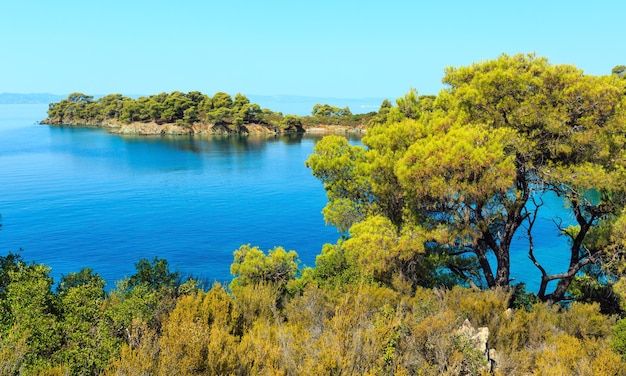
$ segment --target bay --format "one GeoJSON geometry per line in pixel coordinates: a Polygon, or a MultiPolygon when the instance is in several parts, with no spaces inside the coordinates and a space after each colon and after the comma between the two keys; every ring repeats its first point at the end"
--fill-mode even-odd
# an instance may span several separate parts
{"type": "Polygon", "coordinates": [[[100,129],[53,127],[37,124],[45,115],[46,105],[0,105],[0,212],[2,219],[0,233],[0,254],[21,249],[23,259],[52,266],[52,275],[57,282],[60,276],[89,266],[106,279],[109,288],[116,281],[133,274],[135,263],[141,258],[165,258],[174,269],[186,275],[193,275],[208,282],[229,280],[233,251],[243,244],[251,244],[265,250],[278,246],[297,251],[303,265],[312,266],[324,243],[334,243],[339,236],[335,228],[325,225],[321,212],[326,200],[322,185],[303,164],[320,135],[197,137],[155,137],[111,135],[100,129]]]}
{"type": "MultiPolygon", "coordinates": [[[[37,124],[44,117],[47,104],[0,104],[0,255],[22,249],[23,260],[43,263],[51,267],[55,282],[63,275],[89,266],[106,279],[109,289],[117,281],[134,273],[134,264],[141,258],[165,258],[174,270],[200,278],[207,283],[229,281],[233,251],[243,244],[255,245],[265,250],[278,246],[297,251],[303,265],[312,266],[324,243],[335,243],[339,236],[335,228],[326,226],[320,212],[327,200],[322,185],[303,164],[322,135],[251,136],[175,137],[118,136],[99,129],[53,127],[37,124]]],[[[567,239],[560,236],[551,218],[556,214],[566,225],[574,221],[557,196],[544,195],[545,206],[541,211],[533,232],[536,257],[549,272],[554,273],[567,270],[567,239]]],[[[528,244],[521,230],[511,249],[513,283],[525,281],[530,291],[537,291],[540,276],[539,271],[528,258],[528,244]]]]}

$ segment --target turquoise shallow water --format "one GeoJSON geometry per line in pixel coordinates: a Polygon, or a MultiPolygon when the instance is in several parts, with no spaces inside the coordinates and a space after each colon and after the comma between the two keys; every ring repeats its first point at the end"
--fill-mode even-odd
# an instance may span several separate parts
{"type": "MultiPolygon", "coordinates": [[[[109,134],[102,130],[50,127],[35,123],[45,117],[46,105],[0,105],[0,211],[3,226],[0,230],[0,255],[23,248],[23,259],[48,264],[56,281],[62,275],[89,266],[103,276],[111,287],[115,281],[134,273],[134,263],[141,258],[164,257],[175,270],[202,278],[208,282],[229,280],[233,251],[243,244],[259,245],[264,251],[277,245],[297,251],[303,264],[312,266],[324,243],[334,243],[339,236],[335,229],[325,225],[320,212],[326,201],[322,185],[303,164],[320,135],[301,135],[261,137],[125,137],[109,134]]],[[[535,231],[536,257],[552,272],[564,271],[565,239],[556,235],[556,229],[547,216],[539,218],[535,231]]],[[[539,273],[528,259],[526,242],[520,238],[512,249],[512,276],[518,281],[526,282],[531,290],[536,289],[539,273]]],[[[556,211],[567,223],[568,217],[556,197],[546,197],[548,215],[556,211]]]]}

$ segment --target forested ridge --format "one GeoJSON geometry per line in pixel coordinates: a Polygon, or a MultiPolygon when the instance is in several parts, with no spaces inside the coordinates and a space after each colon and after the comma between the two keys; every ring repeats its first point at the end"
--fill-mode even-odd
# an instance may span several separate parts
{"type": "Polygon", "coordinates": [[[546,58],[520,54],[446,69],[443,81],[447,87],[435,96],[419,96],[416,89],[368,116],[364,147],[352,145],[336,134],[319,140],[305,164],[322,183],[328,198],[323,217],[343,234],[335,244],[324,244],[313,267],[301,268],[297,253],[278,247],[265,251],[247,244],[234,251],[231,284],[208,286],[170,270],[166,259],[138,260],[135,273],[108,290],[96,271],[87,269],[65,275],[55,284],[47,266],[23,260],[18,252],[0,258],[0,374],[15,375],[238,375],[261,374],[284,375],[626,375],[626,167],[626,67],[618,66],[605,76],[588,75],[572,65],[552,65],[546,58]],[[572,221],[554,216],[551,222],[568,241],[567,250],[550,250],[567,261],[565,270],[548,270],[533,245],[539,213],[550,214],[542,198],[548,193],[560,197],[572,221]],[[527,255],[540,272],[539,291],[527,291],[524,284],[511,278],[511,245],[523,240],[528,246],[527,255]]]}

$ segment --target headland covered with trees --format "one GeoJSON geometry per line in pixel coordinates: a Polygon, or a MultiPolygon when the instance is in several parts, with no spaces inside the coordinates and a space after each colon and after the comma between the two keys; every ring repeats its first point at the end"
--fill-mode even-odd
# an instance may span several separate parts
{"type": "Polygon", "coordinates": [[[244,95],[239,93],[233,97],[225,92],[217,92],[212,97],[197,91],[187,93],[175,92],[140,97],[135,99],[118,94],[112,94],[96,99],[92,96],[77,92],[70,94],[67,98],[49,105],[48,116],[42,123],[52,125],[107,127],[114,133],[151,135],[166,134],[190,134],[201,135],[302,132],[317,126],[334,126],[335,130],[341,128],[345,131],[360,131],[376,112],[365,114],[353,114],[348,107],[341,108],[327,104],[318,104],[314,105],[310,116],[284,115],[253,103],[244,95]]]}
{"type": "Polygon", "coordinates": [[[445,88],[436,96],[421,96],[413,89],[393,105],[387,101],[369,119],[363,147],[350,145],[345,138],[332,134],[318,142],[306,163],[327,191],[328,203],[323,212],[326,221],[347,234],[334,244],[324,244],[313,268],[300,268],[297,253],[278,247],[265,251],[247,244],[234,251],[231,272],[234,280],[227,286],[206,286],[169,270],[166,259],[138,260],[135,273],[108,292],[95,270],[86,269],[63,276],[55,288],[47,266],[25,261],[15,252],[0,258],[0,374],[93,375],[202,375],[206,374],[339,375],[626,375],[626,80],[621,79],[626,67],[619,66],[605,76],[587,75],[572,65],[554,65],[539,56],[519,54],[445,70],[445,88]],[[538,215],[550,215],[542,198],[547,193],[559,196],[573,221],[553,216],[553,224],[569,242],[568,250],[552,250],[567,261],[565,270],[549,270],[533,247],[538,215]],[[539,291],[527,292],[523,283],[511,279],[511,245],[522,240],[528,245],[527,255],[540,272],[539,291]]]}

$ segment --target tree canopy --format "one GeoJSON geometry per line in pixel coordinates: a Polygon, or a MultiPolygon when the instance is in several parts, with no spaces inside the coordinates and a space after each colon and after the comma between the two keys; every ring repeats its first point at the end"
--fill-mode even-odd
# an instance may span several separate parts
{"type": "Polygon", "coordinates": [[[616,231],[624,209],[626,180],[624,82],[613,75],[599,77],[586,75],[574,66],[550,64],[545,58],[522,54],[513,56],[503,55],[498,58],[464,67],[447,69],[443,81],[448,86],[435,97],[419,97],[414,89],[388,111],[385,123],[373,123],[363,141],[366,149],[351,145],[337,137],[329,137],[318,143],[307,164],[324,183],[330,201],[323,211],[328,222],[344,230],[370,216],[381,215],[389,219],[400,231],[417,226],[427,241],[427,251],[445,257],[447,268],[469,283],[485,284],[489,287],[510,285],[510,251],[512,243],[524,236],[529,245],[528,255],[542,273],[538,296],[545,301],[562,301],[572,280],[586,267],[599,264],[607,257],[615,257],[623,248],[598,240],[596,233],[616,231]],[[547,214],[541,197],[550,191],[560,197],[575,222],[568,228],[560,218],[553,218],[561,234],[569,238],[570,249],[561,256],[569,260],[567,269],[551,275],[539,262],[533,247],[533,232],[538,213],[547,214]],[[468,255],[479,263],[477,269],[467,266],[468,255]],[[559,282],[552,292],[547,290],[550,280],[559,282]]]}
{"type": "Polygon", "coordinates": [[[185,93],[178,91],[169,93],[163,93],[135,99],[116,94],[110,94],[95,100],[90,96],[76,92],[59,102],[50,104],[48,112],[49,121],[56,124],[73,123],[91,124],[106,121],[118,121],[124,123],[137,122],[176,123],[186,125],[191,125],[197,122],[236,126],[253,123],[263,124],[277,127],[281,127],[282,114],[274,112],[268,109],[261,109],[259,105],[251,103],[247,97],[239,93],[235,95],[234,100],[228,93],[218,92],[211,97],[198,91],[185,93]]]}

